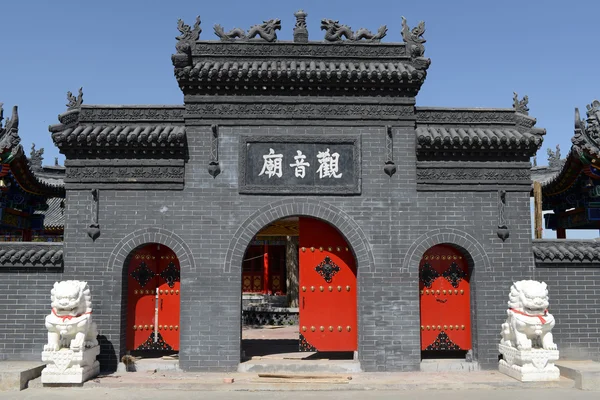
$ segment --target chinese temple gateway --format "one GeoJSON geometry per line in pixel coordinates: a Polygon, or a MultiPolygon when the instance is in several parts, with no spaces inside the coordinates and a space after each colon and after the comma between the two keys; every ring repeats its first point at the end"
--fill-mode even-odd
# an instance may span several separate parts
{"type": "MultiPolygon", "coordinates": [[[[175,78],[183,94],[183,105],[108,106],[83,104],[82,94],[69,96],[68,108],[49,129],[54,142],[66,159],[64,225],[64,242],[39,249],[22,248],[20,257],[0,260],[2,293],[17,294],[19,309],[0,312],[11,323],[0,326],[0,359],[38,359],[45,337],[43,318],[47,313],[47,294],[56,280],[78,279],[87,281],[94,296],[94,319],[98,326],[102,368],[111,371],[128,352],[178,352],[180,368],[189,371],[235,371],[241,362],[242,296],[287,296],[287,303],[298,309],[298,346],[302,351],[352,352],[363,371],[419,371],[423,359],[453,357],[481,368],[497,368],[500,325],[506,318],[506,293],[514,280],[531,279],[547,281],[557,323],[553,333],[564,358],[599,359],[600,252],[596,241],[532,240],[530,201],[532,185],[530,160],[541,146],[545,132],[528,113],[527,99],[515,95],[510,109],[417,107],[417,95],[426,78],[431,59],[424,57],[424,22],[411,29],[403,18],[400,43],[383,43],[388,28],[354,30],[328,18],[321,21],[324,38],[309,42],[305,12],[297,12],[292,42],[276,39],[282,22],[275,18],[246,30],[215,25],[216,40],[206,40],[198,17],[193,27],[180,21],[173,62],[175,78]],[[24,335],[10,325],[36,319],[32,334],[24,335]],[[45,257],[46,252],[59,250],[62,259],[45,257]]],[[[570,191],[586,179],[559,180],[543,186],[550,208],[562,189],[570,191]]],[[[595,179],[599,165],[594,159],[584,172],[595,179]]],[[[571,157],[570,166],[580,165],[582,158],[571,157]]]]}

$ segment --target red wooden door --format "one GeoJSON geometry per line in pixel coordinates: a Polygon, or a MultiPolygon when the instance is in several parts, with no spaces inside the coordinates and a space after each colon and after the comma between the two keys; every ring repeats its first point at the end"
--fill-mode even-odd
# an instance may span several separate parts
{"type": "Polygon", "coordinates": [[[300,217],[299,222],[299,311],[300,351],[357,351],[357,300],[356,267],[353,253],[343,237],[335,228],[319,220],[300,217]]]}
{"type": "Polygon", "coordinates": [[[128,286],[126,344],[128,350],[157,350],[178,351],[179,347],[180,283],[180,268],[178,260],[173,251],[163,245],[149,244],[135,251],[128,266],[128,286]]]}
{"type": "Polygon", "coordinates": [[[470,300],[469,268],[466,260],[460,251],[449,245],[436,245],[425,252],[419,267],[420,308],[421,332],[421,350],[446,351],[467,350],[471,349],[470,300]]]}

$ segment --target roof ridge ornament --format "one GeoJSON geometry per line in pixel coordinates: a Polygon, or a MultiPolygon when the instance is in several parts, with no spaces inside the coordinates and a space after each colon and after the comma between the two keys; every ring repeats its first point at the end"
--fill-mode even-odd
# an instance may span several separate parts
{"type": "MultiPolygon", "coordinates": [[[[21,139],[18,133],[18,126],[19,122],[18,113],[18,108],[15,104],[12,111],[12,117],[6,119],[4,127],[0,126],[0,152],[3,153],[10,151],[11,153],[8,157],[3,159],[2,162],[5,163],[9,162],[17,153],[20,146],[19,146],[21,139]]],[[[0,117],[4,114],[0,104],[0,117]]]]}
{"type": "Polygon", "coordinates": [[[401,33],[404,41],[409,47],[410,52],[408,53],[415,58],[424,56],[425,48],[423,44],[427,41],[422,37],[425,32],[425,21],[420,21],[418,25],[411,30],[408,25],[405,17],[402,15],[402,29],[401,33]]]}
{"type": "Polygon", "coordinates": [[[66,105],[68,110],[72,110],[75,109],[80,108],[83,102],[83,94],[82,87],[80,87],[78,92],[78,96],[77,97],[73,96],[72,92],[70,91],[67,92],[67,99],[68,103],[66,105]]]}
{"type": "Polygon", "coordinates": [[[347,25],[340,24],[338,20],[333,20],[325,18],[321,20],[321,30],[326,30],[324,40],[328,42],[335,42],[337,43],[343,41],[342,37],[345,37],[349,41],[357,42],[363,39],[367,42],[380,42],[382,38],[386,36],[387,30],[387,26],[385,25],[380,26],[376,34],[374,34],[366,28],[360,28],[353,33],[352,28],[347,25]]]}
{"type": "Polygon", "coordinates": [[[575,131],[572,140],[574,149],[582,156],[584,149],[594,157],[600,156],[600,101],[594,100],[592,103],[586,106],[586,111],[587,119],[582,119],[580,116],[579,109],[575,107],[575,131]]]}
{"type": "Polygon", "coordinates": [[[525,115],[529,115],[528,101],[528,97],[526,94],[521,101],[518,98],[518,94],[515,92],[513,92],[513,107],[517,113],[523,114],[525,115]]]}
{"type": "Polygon", "coordinates": [[[267,42],[273,42],[277,41],[277,37],[276,30],[281,30],[281,20],[277,18],[265,21],[261,24],[254,25],[249,29],[247,34],[242,28],[232,28],[229,32],[225,32],[223,27],[216,23],[213,28],[216,35],[223,41],[247,41],[258,36],[263,40],[267,42]]]}
{"type": "Polygon", "coordinates": [[[39,150],[36,150],[35,145],[36,147],[35,143],[32,143],[31,151],[29,161],[30,167],[32,171],[37,172],[41,171],[43,169],[42,165],[43,161],[43,158],[44,148],[40,148],[39,150]]]}
{"type": "Polygon", "coordinates": [[[202,30],[200,26],[201,21],[199,15],[197,15],[195,22],[193,30],[190,25],[185,24],[182,19],[178,19],[178,23],[177,28],[181,34],[178,36],[176,36],[177,43],[175,47],[178,53],[191,53],[191,49],[195,41],[199,40],[202,30]]]}
{"type": "Polygon", "coordinates": [[[345,37],[347,41],[357,42],[365,38],[365,42],[378,43],[384,38],[387,33],[387,25],[381,25],[375,34],[366,28],[360,28],[353,32],[349,26],[340,24],[340,21],[335,21],[324,17],[321,21],[321,30],[325,32],[325,42],[338,43],[343,41],[342,37],[345,37]]]}
{"type": "Polygon", "coordinates": [[[301,9],[294,13],[294,15],[296,18],[296,23],[294,27],[293,34],[294,42],[304,43],[308,42],[308,33],[306,21],[308,14],[301,9]]]}

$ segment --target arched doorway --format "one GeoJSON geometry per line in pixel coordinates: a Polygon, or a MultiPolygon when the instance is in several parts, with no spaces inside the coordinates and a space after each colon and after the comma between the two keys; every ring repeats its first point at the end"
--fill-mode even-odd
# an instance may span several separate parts
{"type": "Polygon", "coordinates": [[[264,317],[263,321],[253,322],[271,324],[279,322],[275,317],[269,319],[269,314],[275,315],[283,310],[296,313],[293,320],[285,320],[283,324],[288,324],[286,341],[274,339],[269,341],[269,337],[283,339],[282,330],[263,331],[259,340],[248,331],[246,322],[243,330],[242,339],[243,359],[277,353],[306,352],[332,352],[353,354],[357,349],[358,342],[357,315],[357,267],[352,249],[338,230],[327,222],[309,217],[288,217],[276,221],[262,228],[255,236],[246,250],[242,264],[242,285],[243,297],[250,293],[267,290],[261,308],[244,306],[243,313],[260,312],[264,317]],[[277,299],[279,293],[285,304],[264,304],[277,299]]]}
{"type": "Polygon", "coordinates": [[[420,321],[422,358],[464,358],[467,352],[472,349],[471,328],[470,273],[467,257],[458,249],[448,244],[439,244],[428,249],[424,254],[419,265],[420,321]]]}
{"type": "Polygon", "coordinates": [[[178,258],[172,250],[166,246],[155,243],[140,246],[132,252],[127,263],[127,308],[126,351],[160,352],[164,351],[172,353],[179,351],[180,299],[180,266],[178,258]]]}

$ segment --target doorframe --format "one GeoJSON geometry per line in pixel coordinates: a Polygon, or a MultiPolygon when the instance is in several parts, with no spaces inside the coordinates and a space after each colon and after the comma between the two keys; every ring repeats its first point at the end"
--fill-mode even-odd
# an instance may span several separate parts
{"type": "Polygon", "coordinates": [[[241,292],[242,272],[241,267],[245,251],[252,239],[262,228],[279,219],[296,216],[301,217],[309,217],[321,220],[329,224],[339,231],[351,248],[356,262],[357,272],[357,312],[358,334],[358,360],[362,363],[361,339],[364,335],[364,328],[361,322],[363,307],[363,290],[362,277],[374,270],[374,258],[366,235],[355,221],[341,209],[325,202],[303,197],[295,197],[290,199],[278,200],[264,206],[252,214],[242,223],[233,236],[224,261],[223,270],[225,274],[233,274],[238,277],[239,286],[238,291],[240,310],[238,351],[241,356],[241,343],[242,327],[241,320],[242,298],[241,292]]]}
{"type": "MultiPolygon", "coordinates": [[[[489,274],[492,270],[489,258],[483,247],[475,237],[469,233],[458,229],[450,228],[442,228],[425,233],[415,240],[407,252],[402,267],[402,272],[407,273],[412,284],[410,288],[417,310],[420,315],[419,280],[419,264],[426,251],[437,244],[447,244],[462,252],[468,263],[470,275],[471,331],[472,349],[472,361],[479,361],[479,330],[477,324],[478,307],[477,290],[479,274],[489,274]]],[[[420,317],[419,325],[412,328],[418,344],[419,362],[421,358],[420,327],[420,317]]]]}

